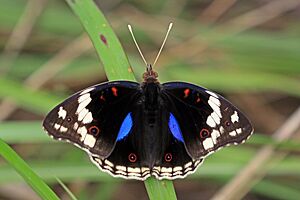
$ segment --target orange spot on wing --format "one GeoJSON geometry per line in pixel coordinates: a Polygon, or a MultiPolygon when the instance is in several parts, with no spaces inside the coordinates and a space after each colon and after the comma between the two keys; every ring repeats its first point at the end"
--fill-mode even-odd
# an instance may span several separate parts
{"type": "Polygon", "coordinates": [[[189,96],[190,90],[191,89],[185,89],[184,92],[184,98],[187,98],[189,96]]]}
{"type": "Polygon", "coordinates": [[[198,97],[196,101],[198,103],[202,100],[198,97]]]}
{"type": "Polygon", "coordinates": [[[111,89],[114,96],[118,96],[117,91],[118,91],[116,87],[112,87],[111,89]]]}

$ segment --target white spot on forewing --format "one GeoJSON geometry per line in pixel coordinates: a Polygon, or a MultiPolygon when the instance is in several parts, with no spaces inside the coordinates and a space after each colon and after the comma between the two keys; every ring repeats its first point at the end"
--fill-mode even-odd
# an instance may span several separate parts
{"type": "Polygon", "coordinates": [[[83,124],[87,124],[92,122],[93,120],[92,114],[93,113],[89,112],[88,113],[84,118],[82,121],[83,124]]]}
{"type": "Polygon", "coordinates": [[[63,126],[61,126],[60,129],[61,132],[67,132],[68,128],[67,128],[63,126]]]}
{"type": "Polygon", "coordinates": [[[212,112],[214,113],[211,113],[212,118],[213,118],[216,123],[216,124],[220,124],[220,119],[218,115],[217,116],[216,112],[212,112]]]}
{"type": "Polygon", "coordinates": [[[239,121],[239,117],[237,111],[236,112],[235,110],[233,115],[231,115],[231,121],[232,123],[237,122],[239,121]]]}
{"type": "Polygon", "coordinates": [[[84,90],[79,94],[82,95],[91,91],[94,90],[94,87],[90,87],[92,88],[88,88],[84,90]]]}
{"type": "Polygon", "coordinates": [[[220,129],[219,129],[221,134],[223,134],[225,131],[224,127],[222,126],[221,125],[220,129]]]}
{"type": "Polygon", "coordinates": [[[56,123],[54,125],[54,129],[58,130],[60,127],[60,125],[56,123]]]}
{"type": "Polygon", "coordinates": [[[88,98],[86,99],[79,103],[79,104],[76,111],[77,114],[90,103],[92,99],[90,98],[88,98]]]}
{"type": "Polygon", "coordinates": [[[78,115],[78,121],[82,121],[89,111],[89,110],[85,108],[83,109],[82,109],[78,115]]]}
{"type": "Polygon", "coordinates": [[[84,127],[79,127],[77,131],[77,133],[81,135],[81,136],[80,140],[83,141],[84,141],[85,138],[87,134],[87,128],[83,126],[84,127]]]}
{"type": "Polygon", "coordinates": [[[220,101],[217,99],[218,100],[214,99],[216,98],[210,97],[208,101],[208,103],[214,111],[215,113],[216,111],[216,114],[220,117],[222,117],[220,108],[216,103],[216,101],[220,101]]]}
{"type": "Polygon", "coordinates": [[[77,130],[79,126],[77,122],[75,122],[73,128],[75,130],[77,130]]]}
{"type": "Polygon", "coordinates": [[[208,90],[206,90],[207,93],[217,98],[219,97],[215,94],[215,93],[208,90]]]}
{"type": "Polygon", "coordinates": [[[214,146],[213,141],[210,137],[208,138],[207,138],[202,142],[204,143],[202,143],[205,150],[212,148],[214,146]]]}
{"type": "Polygon", "coordinates": [[[90,99],[90,94],[88,93],[86,94],[84,94],[78,98],[78,103],[80,103],[88,99],[90,99]]]}
{"type": "Polygon", "coordinates": [[[211,96],[210,99],[215,105],[220,106],[221,106],[220,100],[217,98],[211,96]]]}
{"type": "Polygon", "coordinates": [[[211,134],[211,138],[214,144],[218,143],[217,142],[217,138],[221,135],[220,134],[217,130],[213,130],[211,134]]]}
{"type": "Polygon", "coordinates": [[[236,132],[239,134],[243,133],[242,132],[242,130],[243,129],[240,128],[236,129],[236,132]]]}
{"type": "Polygon", "coordinates": [[[235,135],[236,137],[236,132],[235,131],[231,131],[230,133],[229,131],[229,135],[234,137],[235,135]]]}
{"type": "Polygon", "coordinates": [[[209,115],[206,122],[210,127],[215,127],[216,125],[216,124],[212,117],[210,116],[212,115],[209,115]]]}
{"type": "Polygon", "coordinates": [[[64,109],[62,106],[59,108],[58,114],[59,118],[65,119],[66,115],[67,115],[67,111],[65,110],[64,109]]]}
{"type": "Polygon", "coordinates": [[[93,136],[89,134],[86,134],[84,141],[84,144],[92,148],[92,146],[93,148],[96,142],[96,138],[93,136]]]}

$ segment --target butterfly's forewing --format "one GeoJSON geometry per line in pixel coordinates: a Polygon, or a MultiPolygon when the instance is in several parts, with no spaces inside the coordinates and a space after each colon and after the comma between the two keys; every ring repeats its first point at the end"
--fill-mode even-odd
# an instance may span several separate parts
{"type": "Polygon", "coordinates": [[[103,158],[107,157],[112,152],[116,142],[118,134],[122,134],[120,129],[123,122],[135,101],[138,97],[140,93],[140,88],[138,83],[126,81],[116,81],[114,82],[109,82],[90,87],[73,95],[53,109],[46,117],[43,123],[45,129],[49,135],[56,139],[65,140],[71,142],[90,153],[103,158]]]}
{"type": "Polygon", "coordinates": [[[219,95],[204,88],[192,84],[180,82],[169,82],[163,84],[162,96],[166,102],[167,108],[174,116],[177,120],[183,139],[187,151],[193,159],[198,159],[204,157],[208,154],[215,151],[221,147],[231,144],[241,143],[247,139],[252,134],[253,130],[251,123],[241,111],[240,111],[228,101],[219,95]]]}

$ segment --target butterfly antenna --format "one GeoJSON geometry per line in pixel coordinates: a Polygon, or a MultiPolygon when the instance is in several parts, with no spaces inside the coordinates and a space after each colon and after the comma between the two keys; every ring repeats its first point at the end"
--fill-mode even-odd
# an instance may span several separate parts
{"type": "Polygon", "coordinates": [[[130,32],[134,42],[143,60],[147,67],[147,65],[148,65],[146,61],[140,48],[139,47],[138,43],[137,42],[133,33],[131,25],[128,25],[129,32],[130,32]]]}
{"type": "Polygon", "coordinates": [[[168,29],[162,44],[158,53],[153,64],[153,67],[155,65],[160,55],[165,44],[171,29],[172,29],[173,24],[172,21],[169,25],[168,29]]]}

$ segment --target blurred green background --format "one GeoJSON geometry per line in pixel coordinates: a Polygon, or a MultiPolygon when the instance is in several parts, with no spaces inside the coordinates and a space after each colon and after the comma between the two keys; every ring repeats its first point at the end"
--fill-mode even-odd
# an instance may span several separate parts
{"type": "MultiPolygon", "coordinates": [[[[293,115],[300,105],[300,0],[294,0],[200,0],[178,1],[164,0],[141,1],[135,0],[124,1],[118,0],[95,1],[107,18],[121,42],[132,66],[136,78],[140,80],[145,67],[138,53],[127,28],[127,23],[132,25],[139,44],[148,62],[153,62],[170,21],[174,24],[166,45],[155,67],[159,74],[160,81],[180,80],[194,83],[211,89],[225,96],[249,116],[255,127],[255,134],[243,145],[225,148],[210,156],[206,160],[196,173],[183,180],[174,181],[178,199],[208,199],[220,193],[222,188],[242,169],[248,166],[259,150],[267,146],[275,149],[272,155],[266,156],[265,163],[256,169],[263,174],[262,179],[251,184],[250,191],[245,194],[244,199],[300,199],[300,154],[299,115],[293,115]]],[[[101,172],[88,160],[88,156],[82,151],[70,144],[52,141],[41,128],[41,121],[47,112],[69,95],[84,88],[107,80],[102,66],[89,39],[85,33],[79,21],[65,1],[57,0],[0,0],[0,43],[1,47],[0,66],[0,137],[14,148],[17,152],[51,187],[63,199],[70,198],[54,177],[60,178],[78,199],[148,199],[143,183],[138,181],[129,181],[113,178],[101,172]]],[[[0,199],[40,199],[24,182],[11,166],[0,158],[0,199]]]]}

